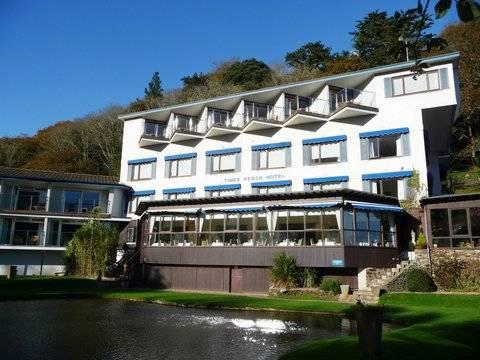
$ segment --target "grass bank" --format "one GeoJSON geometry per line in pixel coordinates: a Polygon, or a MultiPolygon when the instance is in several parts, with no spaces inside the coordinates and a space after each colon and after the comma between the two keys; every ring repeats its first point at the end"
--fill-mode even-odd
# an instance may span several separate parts
{"type": "MultiPolygon", "coordinates": [[[[383,359],[475,359],[480,358],[480,296],[472,295],[418,294],[387,294],[381,297],[381,305],[384,309],[386,319],[406,326],[385,332],[383,338],[383,359]]],[[[307,298],[277,298],[208,293],[177,292],[142,289],[98,289],[94,280],[71,278],[37,278],[33,277],[19,278],[13,280],[0,279],[0,300],[18,300],[64,298],[88,298],[111,299],[157,302],[164,304],[215,309],[247,309],[293,311],[345,314],[353,310],[350,305],[307,298]]],[[[321,358],[344,359],[360,359],[357,337],[344,337],[306,343],[284,355],[283,359],[316,359],[321,358]]]]}
{"type": "Polygon", "coordinates": [[[221,308],[226,309],[248,309],[294,311],[329,313],[346,313],[351,306],[331,301],[322,301],[310,299],[294,298],[274,298],[262,296],[258,297],[215,293],[180,292],[146,289],[119,289],[97,288],[95,280],[61,277],[54,278],[38,277],[19,277],[12,280],[0,279],[0,300],[26,300],[60,298],[93,298],[106,299],[129,300],[151,302],[156,302],[164,304],[215,309],[221,308]]]}
{"type": "MultiPolygon", "coordinates": [[[[480,296],[472,295],[428,294],[387,294],[381,297],[381,304],[384,308],[386,319],[407,325],[399,329],[391,330],[384,333],[382,342],[384,359],[476,359],[480,358],[480,344],[478,336],[480,329],[480,296]]],[[[345,337],[316,341],[307,343],[285,354],[281,359],[316,359],[320,358],[349,359],[362,359],[358,350],[358,342],[356,337],[345,337]]]]}

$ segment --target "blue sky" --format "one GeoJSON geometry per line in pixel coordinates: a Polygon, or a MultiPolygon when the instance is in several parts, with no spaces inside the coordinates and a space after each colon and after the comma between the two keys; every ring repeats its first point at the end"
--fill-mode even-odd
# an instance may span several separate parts
{"type": "MultiPolygon", "coordinates": [[[[351,33],[356,22],[371,11],[378,9],[391,12],[415,6],[416,0],[383,1],[379,0],[309,1],[256,0],[230,1],[133,1],[122,0],[108,1],[94,0],[70,1],[0,0],[0,135],[34,134],[38,129],[62,120],[73,119],[112,104],[124,104],[143,95],[143,89],[154,71],[160,71],[163,87],[167,89],[180,86],[182,77],[196,72],[209,71],[214,64],[226,59],[255,57],[269,63],[282,61],[286,52],[297,48],[306,42],[321,40],[335,50],[351,49],[351,33]]],[[[433,30],[438,33],[444,25],[457,19],[453,11],[446,18],[436,22],[433,30]]]]}

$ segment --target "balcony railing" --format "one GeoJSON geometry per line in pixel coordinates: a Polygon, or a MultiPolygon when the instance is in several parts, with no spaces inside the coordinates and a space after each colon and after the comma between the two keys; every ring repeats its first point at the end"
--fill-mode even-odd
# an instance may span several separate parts
{"type": "Polygon", "coordinates": [[[375,93],[356,89],[345,88],[330,96],[330,112],[332,113],[348,105],[356,105],[368,107],[376,107],[375,98],[375,93]]]}
{"type": "Polygon", "coordinates": [[[0,209],[22,211],[44,211],[62,213],[68,213],[85,214],[90,212],[96,208],[100,208],[100,213],[105,214],[107,213],[110,206],[110,201],[90,200],[83,199],[82,201],[68,201],[62,196],[50,196],[50,198],[45,195],[26,195],[0,194],[0,209]],[[49,203],[49,208],[47,208],[47,203],[49,203]]]}

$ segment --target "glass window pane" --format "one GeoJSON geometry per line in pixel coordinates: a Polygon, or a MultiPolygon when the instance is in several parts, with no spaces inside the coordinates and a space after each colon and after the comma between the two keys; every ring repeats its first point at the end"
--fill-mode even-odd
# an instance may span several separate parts
{"type": "Polygon", "coordinates": [[[100,194],[99,192],[83,192],[82,205],[82,209],[86,209],[89,211],[98,206],[99,206],[99,202],[100,194]]]}
{"type": "Polygon", "coordinates": [[[285,193],[287,188],[283,186],[277,186],[273,187],[266,188],[268,189],[268,193],[272,194],[279,193],[285,193]]]}
{"type": "Polygon", "coordinates": [[[256,215],[256,230],[268,230],[267,219],[267,217],[265,213],[259,213],[257,214],[256,215]]]}
{"type": "Polygon", "coordinates": [[[435,90],[440,88],[439,84],[439,80],[438,73],[436,70],[435,72],[431,72],[427,74],[429,83],[429,89],[431,90],[435,90]]]}
{"type": "Polygon", "coordinates": [[[322,228],[321,221],[321,211],[310,211],[306,213],[306,228],[309,229],[320,229],[322,228]]]}
{"type": "Polygon", "coordinates": [[[172,225],[172,232],[183,232],[184,230],[184,217],[182,216],[175,216],[172,225]]]}
{"type": "Polygon", "coordinates": [[[448,216],[448,209],[435,209],[431,211],[431,223],[432,237],[437,237],[448,236],[450,235],[449,231],[448,216]]]}
{"type": "Polygon", "coordinates": [[[339,143],[330,143],[328,144],[322,144],[320,149],[321,155],[321,162],[337,162],[340,156],[340,148],[339,143]]]}
{"type": "Polygon", "coordinates": [[[267,168],[267,160],[268,152],[266,151],[260,151],[259,158],[259,167],[260,169],[264,169],[267,168]]]}
{"type": "Polygon", "coordinates": [[[225,230],[237,230],[238,214],[227,214],[226,217],[225,226],[225,230]]]}
{"type": "Polygon", "coordinates": [[[452,247],[458,247],[462,248],[471,246],[471,239],[469,238],[453,238],[452,241],[452,247]]]}
{"type": "Polygon", "coordinates": [[[354,229],[353,224],[353,210],[344,209],[343,211],[343,215],[344,229],[354,229]]]}
{"type": "Polygon", "coordinates": [[[189,176],[191,175],[192,161],[191,159],[183,159],[178,161],[178,176],[189,176]]]}
{"type": "Polygon", "coordinates": [[[396,156],[397,154],[397,142],[398,136],[385,136],[379,138],[379,156],[382,157],[396,156]]]}
{"type": "Polygon", "coordinates": [[[224,215],[222,214],[212,214],[214,215],[210,215],[211,226],[211,230],[212,232],[219,231],[224,231],[224,215]]]}
{"type": "Polygon", "coordinates": [[[382,183],[383,190],[381,194],[394,197],[398,197],[398,181],[395,179],[391,180],[383,180],[382,183]]]}
{"type": "Polygon", "coordinates": [[[251,214],[242,214],[240,215],[239,228],[240,231],[252,231],[253,229],[253,214],[249,213],[251,214]]]}
{"type": "Polygon", "coordinates": [[[428,90],[427,85],[427,79],[426,74],[420,74],[422,75],[408,76],[404,77],[405,91],[405,93],[412,93],[424,91],[428,90]]]}
{"type": "Polygon", "coordinates": [[[235,170],[236,158],[236,154],[228,154],[230,155],[225,155],[221,157],[221,170],[225,170],[223,171],[230,170],[235,170]]]}
{"type": "Polygon", "coordinates": [[[467,213],[465,209],[457,209],[451,211],[452,225],[452,230],[454,235],[468,235],[467,213]]]}
{"type": "Polygon", "coordinates": [[[432,241],[434,247],[451,247],[450,238],[433,238],[432,241]]]}
{"type": "Polygon", "coordinates": [[[170,161],[170,177],[174,177],[177,176],[178,162],[179,161],[170,161]]]}
{"type": "Polygon", "coordinates": [[[285,211],[280,211],[282,212],[278,212],[278,215],[276,225],[276,230],[287,230],[287,212],[285,211]]]}
{"type": "Polygon", "coordinates": [[[356,228],[356,230],[368,230],[368,213],[364,211],[355,210],[356,228]]]}
{"type": "Polygon", "coordinates": [[[382,219],[381,213],[377,212],[370,212],[369,215],[369,229],[375,231],[380,231],[381,229],[381,217],[382,219]]]}
{"type": "Polygon", "coordinates": [[[356,238],[355,239],[355,245],[360,246],[368,246],[368,231],[358,231],[358,229],[355,233],[356,238]]]}
{"type": "Polygon", "coordinates": [[[403,94],[403,78],[394,78],[393,81],[393,95],[399,95],[403,94]]]}
{"type": "Polygon", "coordinates": [[[344,233],[344,246],[353,246],[354,244],[354,232],[350,230],[345,230],[344,233]]]}
{"type": "Polygon", "coordinates": [[[323,211],[323,229],[337,229],[341,228],[339,226],[340,210],[331,210],[329,211],[323,211]]]}
{"type": "Polygon", "coordinates": [[[213,156],[212,159],[212,171],[217,172],[220,170],[220,156],[213,156]]]}
{"type": "Polygon", "coordinates": [[[291,230],[304,230],[304,212],[302,211],[290,211],[289,218],[288,229],[291,230]]]}
{"type": "Polygon", "coordinates": [[[329,190],[342,189],[343,187],[343,183],[341,182],[334,182],[330,183],[326,183],[322,184],[321,189],[324,190],[329,190]]]}
{"type": "Polygon", "coordinates": [[[142,179],[147,179],[151,177],[152,171],[152,165],[151,163],[148,163],[144,164],[140,164],[140,173],[139,178],[142,179]]]}
{"type": "Polygon", "coordinates": [[[79,208],[82,193],[79,191],[65,191],[65,211],[68,212],[78,212],[78,206],[79,208]]]}
{"type": "Polygon", "coordinates": [[[286,163],[286,155],[285,149],[275,149],[277,150],[272,150],[268,151],[269,161],[269,168],[274,168],[285,167],[286,163]]]}
{"type": "Polygon", "coordinates": [[[323,245],[326,246],[337,246],[341,244],[339,231],[323,231],[323,245]]]}
{"type": "Polygon", "coordinates": [[[470,213],[471,231],[472,235],[475,236],[480,236],[480,207],[474,207],[476,208],[471,208],[469,209],[470,213]]]}
{"type": "Polygon", "coordinates": [[[185,220],[185,231],[195,231],[196,229],[196,224],[195,226],[196,220],[196,218],[192,216],[187,216],[185,220]]]}

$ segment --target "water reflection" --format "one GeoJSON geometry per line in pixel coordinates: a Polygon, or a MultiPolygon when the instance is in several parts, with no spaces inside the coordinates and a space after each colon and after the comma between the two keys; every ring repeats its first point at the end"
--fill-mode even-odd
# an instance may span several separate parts
{"type": "Polygon", "coordinates": [[[169,307],[153,304],[114,301],[74,300],[47,300],[45,301],[5,302],[1,304],[0,319],[0,347],[2,351],[1,359],[110,359],[274,359],[292,347],[305,341],[328,337],[354,334],[354,324],[347,319],[335,316],[270,312],[225,311],[192,309],[169,307]]]}

